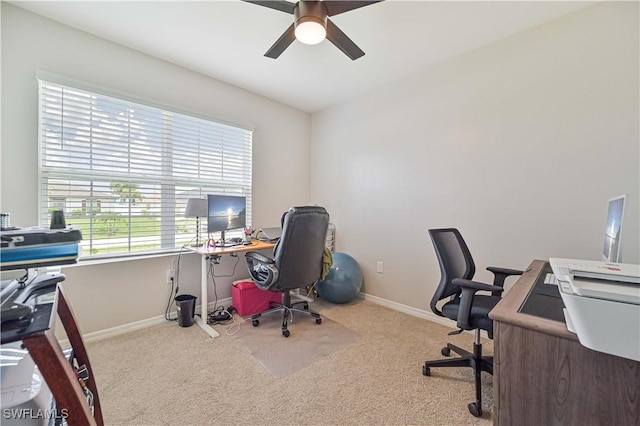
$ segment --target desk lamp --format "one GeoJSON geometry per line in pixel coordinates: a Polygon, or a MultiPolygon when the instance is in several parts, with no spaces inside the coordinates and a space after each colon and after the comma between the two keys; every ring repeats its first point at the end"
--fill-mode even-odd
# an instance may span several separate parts
{"type": "Polygon", "coordinates": [[[207,200],[198,198],[189,198],[187,204],[184,216],[188,218],[196,217],[196,243],[191,245],[194,247],[199,247],[203,245],[200,241],[200,226],[199,217],[207,217],[207,200]]]}

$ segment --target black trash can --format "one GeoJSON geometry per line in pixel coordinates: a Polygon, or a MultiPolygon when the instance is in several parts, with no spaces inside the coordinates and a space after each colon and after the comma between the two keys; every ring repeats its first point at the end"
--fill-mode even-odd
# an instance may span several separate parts
{"type": "Polygon", "coordinates": [[[177,313],[178,324],[182,327],[188,327],[193,325],[193,321],[195,313],[195,309],[196,301],[197,297],[192,295],[183,294],[175,297],[177,313]]]}

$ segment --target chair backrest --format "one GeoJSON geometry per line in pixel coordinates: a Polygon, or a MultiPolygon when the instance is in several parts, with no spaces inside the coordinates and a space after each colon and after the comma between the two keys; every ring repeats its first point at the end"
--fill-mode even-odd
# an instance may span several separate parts
{"type": "Polygon", "coordinates": [[[442,316],[442,312],[437,308],[436,304],[441,300],[461,292],[460,287],[451,283],[454,278],[472,279],[475,273],[475,265],[470,252],[466,244],[459,231],[454,228],[446,228],[442,229],[432,229],[428,231],[435,249],[441,272],[441,279],[430,305],[433,312],[442,316]]]}
{"type": "Polygon", "coordinates": [[[282,222],[282,235],[274,251],[274,261],[279,273],[278,280],[274,286],[278,289],[294,289],[314,284],[321,277],[323,255],[326,239],[329,220],[329,215],[323,207],[314,206],[292,207],[284,214],[282,222]]]}

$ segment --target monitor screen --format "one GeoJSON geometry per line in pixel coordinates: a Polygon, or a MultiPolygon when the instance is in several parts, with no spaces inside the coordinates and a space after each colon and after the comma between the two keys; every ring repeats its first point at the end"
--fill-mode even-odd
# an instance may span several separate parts
{"type": "Polygon", "coordinates": [[[622,195],[609,200],[604,239],[603,260],[611,262],[621,262],[621,252],[620,248],[622,225],[626,195],[622,195]]]}
{"type": "Polygon", "coordinates": [[[243,196],[217,195],[208,195],[208,214],[207,233],[220,232],[233,229],[240,229],[246,227],[246,198],[243,196]]]}

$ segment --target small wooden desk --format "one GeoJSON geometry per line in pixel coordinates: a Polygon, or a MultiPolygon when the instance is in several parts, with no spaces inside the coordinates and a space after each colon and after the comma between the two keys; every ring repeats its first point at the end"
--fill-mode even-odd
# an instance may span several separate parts
{"type": "Polygon", "coordinates": [[[265,249],[270,249],[275,247],[275,243],[253,240],[251,244],[247,245],[242,245],[227,247],[207,247],[206,245],[199,247],[188,247],[189,250],[201,256],[201,302],[200,317],[195,316],[195,322],[208,334],[213,338],[218,337],[219,333],[207,324],[207,320],[208,314],[207,310],[208,300],[207,288],[208,284],[208,263],[210,259],[224,255],[231,254],[237,254],[250,251],[257,251],[265,249]]]}
{"type": "Polygon", "coordinates": [[[576,335],[568,331],[565,323],[517,312],[536,282],[545,265],[545,261],[535,260],[488,316],[494,320],[493,424],[501,425],[640,425],[640,362],[594,351],[581,345],[576,335]]]}

